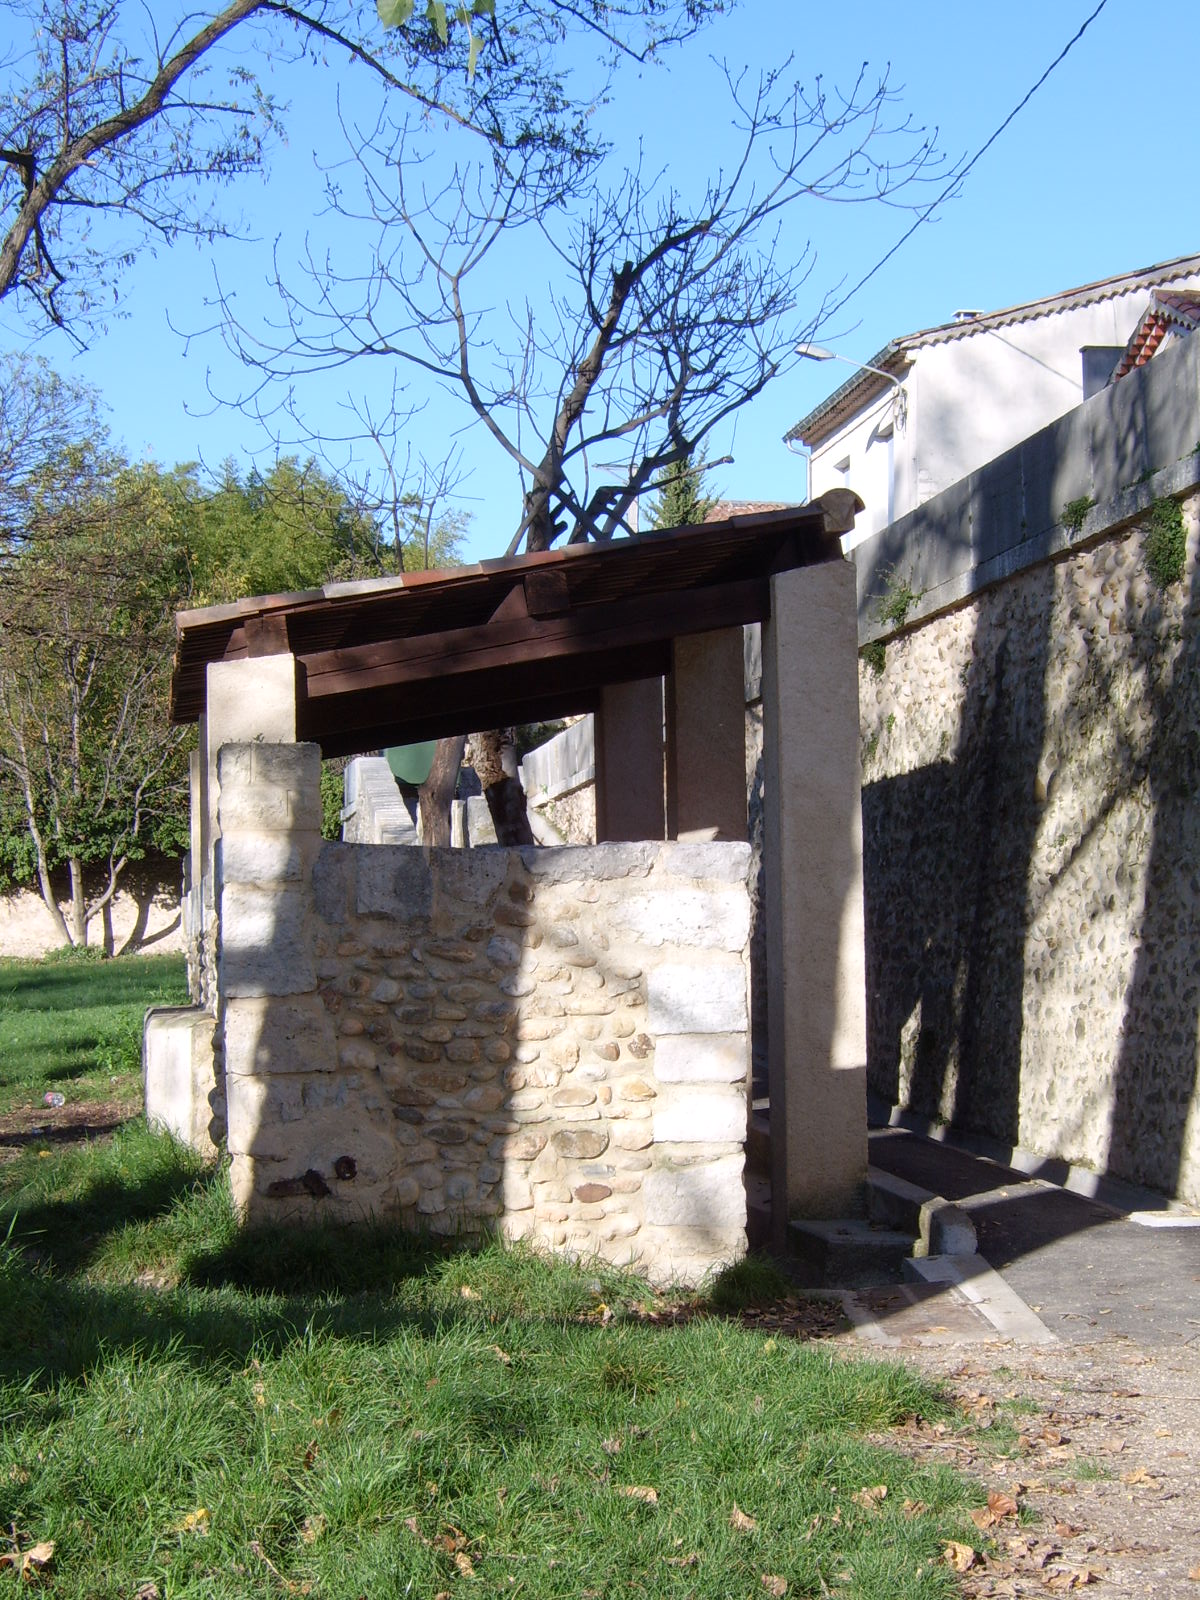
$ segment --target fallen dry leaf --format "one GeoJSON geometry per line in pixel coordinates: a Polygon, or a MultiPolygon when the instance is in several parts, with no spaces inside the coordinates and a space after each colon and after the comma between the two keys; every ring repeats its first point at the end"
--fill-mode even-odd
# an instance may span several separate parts
{"type": "Polygon", "coordinates": [[[1054,1592],[1070,1592],[1100,1581],[1102,1574],[1094,1568],[1083,1568],[1062,1569],[1050,1575],[1043,1580],[1046,1588],[1054,1592]]]}
{"type": "Polygon", "coordinates": [[[882,1484],[869,1487],[865,1487],[853,1493],[850,1498],[854,1503],[871,1512],[877,1512],[882,1501],[887,1495],[887,1486],[882,1484]]]}
{"type": "Polygon", "coordinates": [[[446,1530],[440,1533],[430,1542],[432,1546],[453,1554],[464,1549],[468,1542],[461,1530],[448,1524],[446,1530]]]}
{"type": "Polygon", "coordinates": [[[618,1437],[613,1436],[602,1441],[601,1447],[604,1452],[609,1455],[614,1455],[619,1453],[622,1448],[622,1440],[618,1437]]]}
{"type": "Polygon", "coordinates": [[[1196,1582],[1200,1582],[1200,1563],[1190,1569],[1188,1575],[1189,1580],[1196,1582]]]}
{"type": "Polygon", "coordinates": [[[901,1511],[903,1516],[910,1519],[927,1514],[929,1507],[925,1501],[906,1499],[901,1506],[901,1511]]]}
{"type": "Polygon", "coordinates": [[[464,1284],[460,1288],[460,1294],[462,1298],[469,1300],[477,1300],[481,1298],[480,1293],[469,1286],[464,1284]]]}
{"type": "Polygon", "coordinates": [[[318,1443],[315,1438],[307,1446],[303,1460],[303,1466],[305,1470],[310,1470],[313,1466],[318,1454],[318,1443]]]}
{"type": "Polygon", "coordinates": [[[698,1552],[691,1552],[685,1555],[665,1558],[666,1564],[682,1568],[692,1568],[698,1566],[700,1562],[700,1556],[698,1552]]]}
{"type": "Polygon", "coordinates": [[[1055,1522],[1055,1532],[1060,1538],[1067,1539],[1073,1538],[1083,1531],[1082,1526],[1063,1521],[1055,1522]]]}
{"type": "Polygon", "coordinates": [[[965,1573],[975,1566],[978,1559],[977,1553],[972,1547],[956,1541],[948,1541],[943,1547],[943,1561],[956,1572],[965,1573]]]}
{"type": "Polygon", "coordinates": [[[1143,1467],[1138,1467],[1137,1469],[1121,1474],[1121,1481],[1130,1486],[1138,1486],[1157,1487],[1159,1481],[1154,1477],[1143,1467]]]}
{"type": "Polygon", "coordinates": [[[760,1577],[762,1585],[767,1592],[778,1599],[786,1594],[788,1586],[786,1579],[778,1575],[764,1574],[760,1577]]]}
{"type": "Polygon", "coordinates": [[[23,1579],[32,1580],[38,1572],[49,1564],[53,1556],[55,1547],[54,1541],[42,1541],[26,1550],[10,1552],[0,1556],[0,1567],[11,1566],[18,1571],[23,1579]]]}
{"type": "Polygon", "coordinates": [[[465,1552],[460,1550],[454,1554],[455,1565],[460,1575],[465,1578],[474,1578],[475,1570],[472,1560],[465,1552]]]}
{"type": "Polygon", "coordinates": [[[740,1532],[751,1532],[756,1530],[758,1525],[756,1519],[742,1512],[735,1502],[729,1518],[729,1523],[731,1527],[740,1532]]]}
{"type": "Polygon", "coordinates": [[[658,1501],[657,1491],[653,1487],[634,1485],[622,1485],[617,1487],[617,1492],[627,1497],[639,1500],[652,1506],[657,1505],[658,1501]]]}
{"type": "Polygon", "coordinates": [[[1017,1502],[1012,1496],[1003,1492],[993,1491],[989,1493],[987,1507],[972,1510],[969,1514],[976,1526],[982,1530],[987,1530],[1007,1518],[1017,1516],[1019,1509],[1017,1502]]]}
{"type": "Polygon", "coordinates": [[[504,1365],[512,1365],[511,1357],[497,1344],[493,1344],[488,1347],[504,1365]]]}
{"type": "Polygon", "coordinates": [[[169,1531],[177,1533],[196,1532],[206,1536],[209,1532],[210,1520],[210,1514],[207,1508],[199,1507],[187,1513],[174,1524],[169,1531]]]}
{"type": "Polygon", "coordinates": [[[300,1530],[300,1537],[303,1544],[311,1545],[318,1541],[326,1530],[326,1519],[324,1515],[318,1514],[305,1517],[300,1530]]]}
{"type": "Polygon", "coordinates": [[[152,1580],[141,1584],[134,1594],[133,1600],[161,1600],[160,1592],[156,1583],[152,1580]]]}

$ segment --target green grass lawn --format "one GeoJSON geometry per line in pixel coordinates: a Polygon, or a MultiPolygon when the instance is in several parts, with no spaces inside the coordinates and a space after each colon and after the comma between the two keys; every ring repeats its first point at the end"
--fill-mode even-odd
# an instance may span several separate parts
{"type": "Polygon", "coordinates": [[[46,1091],[61,1091],[69,1101],[135,1100],[140,1093],[141,1024],[145,1009],[152,1004],[187,1004],[185,967],[182,956],[170,955],[112,960],[0,961],[0,1115],[30,1102],[39,1102],[46,1091]]]}
{"type": "MultiPolygon", "coordinates": [[[[106,1141],[64,1148],[33,1143],[0,1169],[0,1319],[0,1556],[54,1542],[49,1564],[30,1574],[48,1594],[91,1600],[305,1594],[334,1600],[495,1596],[564,1600],[653,1595],[755,1600],[769,1594],[915,1600],[955,1594],[957,1580],[940,1558],[945,1539],[979,1537],[966,1515],[983,1493],[945,1470],[921,1470],[879,1438],[915,1415],[947,1415],[941,1396],[900,1365],[848,1361],[832,1346],[764,1334],[694,1303],[695,1316],[679,1327],[652,1321],[653,1291],[632,1276],[494,1246],[472,1252],[388,1232],[247,1235],[236,1229],[224,1176],[135,1121],[106,1141]]],[[[0,1596],[24,1588],[15,1572],[0,1568],[0,1596]]],[[[166,981],[147,966],[147,987],[166,981]]]]}

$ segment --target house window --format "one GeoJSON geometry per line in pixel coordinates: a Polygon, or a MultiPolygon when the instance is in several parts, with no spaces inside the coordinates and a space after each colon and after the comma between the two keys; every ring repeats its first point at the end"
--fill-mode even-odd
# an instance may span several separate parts
{"type": "Polygon", "coordinates": [[[882,502],[886,498],[886,515],[880,526],[889,526],[895,520],[895,457],[894,424],[888,423],[876,429],[871,442],[872,456],[870,482],[884,491],[879,497],[882,502]]]}

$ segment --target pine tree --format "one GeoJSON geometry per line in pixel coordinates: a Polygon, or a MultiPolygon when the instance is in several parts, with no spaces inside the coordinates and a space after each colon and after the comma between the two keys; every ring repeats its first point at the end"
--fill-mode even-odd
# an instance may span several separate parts
{"type": "Polygon", "coordinates": [[[652,529],[665,529],[703,523],[716,502],[716,497],[704,493],[704,480],[708,469],[702,451],[698,456],[685,458],[663,469],[655,479],[657,493],[649,511],[648,522],[652,529]]]}

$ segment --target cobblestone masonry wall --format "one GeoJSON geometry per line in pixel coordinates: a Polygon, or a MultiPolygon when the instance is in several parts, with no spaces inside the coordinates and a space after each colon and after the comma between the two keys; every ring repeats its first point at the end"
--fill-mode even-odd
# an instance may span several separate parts
{"type": "Polygon", "coordinates": [[[1123,528],[1060,561],[1032,569],[887,643],[882,673],[862,664],[861,683],[871,1089],[887,1100],[1040,1153],[1096,1167],[1200,1205],[1200,1095],[1197,1084],[1200,953],[1200,584],[1196,561],[1199,496],[1184,500],[1188,560],[1181,580],[1160,591],[1147,573],[1144,524],[1123,528]]]}
{"type": "Polygon", "coordinates": [[[232,746],[221,751],[221,1001],[234,1197],[250,1219],[392,1216],[444,1233],[492,1228],[553,1247],[641,1264],[657,1276],[694,1278],[745,1250],[743,1158],[748,1070],[749,847],[739,844],[613,844],[584,848],[465,851],[321,844],[316,755],[312,746],[232,746]]]}

